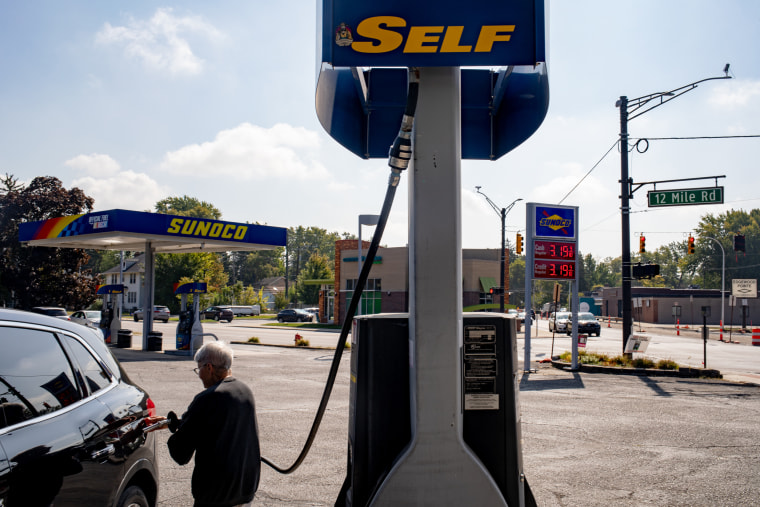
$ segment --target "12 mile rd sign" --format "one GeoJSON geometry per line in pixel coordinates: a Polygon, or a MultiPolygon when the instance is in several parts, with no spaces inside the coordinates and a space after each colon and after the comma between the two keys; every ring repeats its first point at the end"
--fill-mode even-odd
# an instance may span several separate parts
{"type": "Polygon", "coordinates": [[[649,207],[712,204],[722,204],[724,201],[724,187],[719,187],[715,187],[688,189],[664,190],[654,190],[647,193],[649,207]]]}

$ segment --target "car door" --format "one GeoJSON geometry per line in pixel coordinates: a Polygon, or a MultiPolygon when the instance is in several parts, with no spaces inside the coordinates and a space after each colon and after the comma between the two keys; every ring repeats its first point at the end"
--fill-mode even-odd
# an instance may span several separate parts
{"type": "MultiPolygon", "coordinates": [[[[47,328],[7,326],[0,328],[0,386],[5,428],[0,429],[0,443],[11,466],[8,475],[7,505],[108,505],[123,473],[122,463],[109,459],[115,452],[113,433],[109,426],[114,418],[109,407],[90,394],[95,386],[88,387],[84,381],[93,374],[80,371],[77,362],[64,351],[63,336],[47,328]]],[[[101,388],[113,389],[112,378],[100,378],[101,388]]]]}

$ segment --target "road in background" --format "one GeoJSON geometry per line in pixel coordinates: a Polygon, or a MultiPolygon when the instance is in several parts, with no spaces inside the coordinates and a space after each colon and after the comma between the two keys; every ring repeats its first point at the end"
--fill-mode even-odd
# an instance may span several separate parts
{"type": "MultiPolygon", "coordinates": [[[[335,348],[340,332],[335,329],[318,329],[291,327],[269,326],[274,321],[258,319],[234,319],[231,323],[215,322],[204,323],[204,332],[215,335],[219,339],[229,342],[246,342],[255,335],[265,345],[294,345],[296,333],[308,341],[312,347],[335,348]]],[[[707,368],[718,370],[730,380],[760,383],[760,347],[753,347],[747,334],[741,336],[743,343],[728,343],[728,333],[724,333],[724,343],[718,340],[718,333],[712,331],[707,346],[707,368]]],[[[683,366],[703,368],[704,344],[700,334],[694,330],[682,330],[678,337],[673,327],[648,325],[640,328],[637,323],[633,330],[650,336],[650,342],[645,355],[652,360],[669,359],[683,366]]],[[[551,333],[548,329],[548,321],[539,319],[532,328],[531,349],[532,363],[571,350],[571,339],[565,333],[551,333]]],[[[615,356],[622,353],[622,339],[620,327],[613,324],[602,323],[601,337],[589,336],[585,350],[615,356]]],[[[165,350],[174,348],[177,323],[171,320],[168,324],[154,322],[154,330],[163,332],[163,345],[165,350]]],[[[140,347],[142,323],[125,320],[122,324],[124,328],[134,330],[133,346],[140,347]]],[[[524,335],[521,331],[518,335],[518,357],[521,362],[524,355],[524,335]]],[[[740,335],[734,334],[733,339],[739,339],[740,335]]],[[[204,340],[214,340],[209,336],[204,340]]]]}

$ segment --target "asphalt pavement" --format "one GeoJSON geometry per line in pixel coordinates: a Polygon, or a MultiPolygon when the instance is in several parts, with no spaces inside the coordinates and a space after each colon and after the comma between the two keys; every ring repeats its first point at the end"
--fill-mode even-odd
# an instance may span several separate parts
{"type": "MultiPolygon", "coordinates": [[[[636,377],[570,372],[539,364],[535,373],[518,374],[522,420],[524,471],[540,506],[636,506],[640,505],[741,506],[757,505],[760,497],[760,439],[758,435],[760,408],[760,386],[719,380],[636,377]]],[[[332,358],[332,350],[298,348],[291,345],[236,345],[233,374],[251,386],[256,398],[263,456],[285,468],[298,457],[316,412],[332,358]]],[[[349,354],[346,350],[322,425],[311,451],[300,468],[285,476],[263,464],[261,484],[253,505],[272,506],[312,506],[333,505],[345,475],[348,422],[349,354]]],[[[182,412],[202,386],[192,369],[195,365],[190,358],[165,352],[174,348],[171,322],[164,336],[164,352],[139,351],[139,336],[135,337],[132,349],[112,349],[130,376],[150,393],[159,413],[182,412]]],[[[159,432],[161,490],[159,506],[191,505],[190,482],[193,465],[179,466],[172,461],[164,445],[169,433],[159,432]]],[[[279,331],[290,344],[294,330],[279,331]]],[[[333,345],[338,334],[322,333],[333,345]]]]}

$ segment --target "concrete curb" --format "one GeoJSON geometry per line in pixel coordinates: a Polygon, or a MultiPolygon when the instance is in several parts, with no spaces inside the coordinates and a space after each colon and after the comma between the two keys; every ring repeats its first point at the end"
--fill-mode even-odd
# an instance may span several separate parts
{"type": "MultiPolygon", "coordinates": [[[[647,376],[675,377],[682,378],[707,378],[722,379],[723,377],[719,370],[683,367],[678,370],[667,370],[640,368],[627,368],[595,365],[579,364],[577,371],[588,373],[599,373],[624,375],[647,376]]],[[[551,363],[555,368],[569,370],[571,369],[571,363],[560,361],[552,360],[551,363]]]]}

